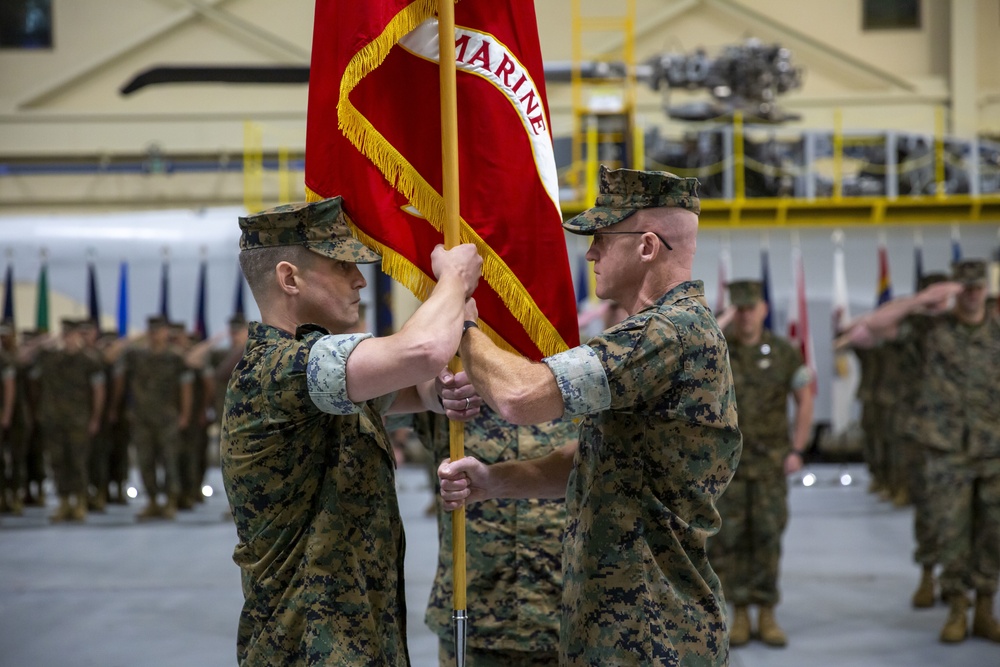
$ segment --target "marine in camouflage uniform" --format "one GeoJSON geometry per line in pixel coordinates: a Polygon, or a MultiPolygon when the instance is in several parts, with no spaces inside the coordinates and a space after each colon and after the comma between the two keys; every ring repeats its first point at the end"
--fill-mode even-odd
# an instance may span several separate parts
{"type": "Polygon", "coordinates": [[[45,456],[40,417],[39,393],[37,379],[35,349],[47,340],[47,333],[39,330],[22,331],[22,342],[26,352],[23,358],[18,358],[18,371],[17,384],[18,394],[23,400],[24,423],[21,450],[23,454],[25,477],[24,490],[24,504],[31,506],[46,507],[46,496],[44,482],[46,478],[45,456]]]}
{"type": "Polygon", "coordinates": [[[725,330],[743,439],[743,448],[738,471],[718,503],[723,525],[719,533],[710,540],[710,556],[723,584],[726,599],[735,607],[730,639],[732,647],[745,644],[753,637],[749,609],[752,604],[759,607],[758,636],[764,643],[774,646],[786,646],[787,638],[775,619],[774,610],[780,599],[778,587],[782,536],[788,521],[787,475],[800,469],[810,430],[813,410],[812,373],[804,364],[801,353],[785,339],[773,334],[762,326],[767,313],[760,281],[745,280],[729,283],[731,300],[737,311],[734,324],[725,330]],[[791,437],[787,409],[789,393],[795,398],[796,415],[791,437]]]}
{"type": "Polygon", "coordinates": [[[91,439],[99,432],[106,394],[105,379],[101,362],[95,351],[87,347],[81,325],[73,320],[62,320],[62,347],[41,350],[38,355],[36,369],[39,392],[40,423],[44,442],[60,502],[58,509],[50,518],[53,522],[85,519],[88,507],[88,465],[91,439]]]}
{"type": "MultiPolygon", "coordinates": [[[[918,400],[923,379],[923,365],[920,351],[913,340],[893,341],[902,349],[898,360],[900,377],[897,389],[899,396],[894,417],[902,455],[907,496],[914,506],[914,534],[916,545],[913,560],[922,567],[921,579],[911,601],[914,608],[928,608],[934,606],[936,581],[934,571],[938,561],[935,526],[939,521],[935,516],[938,505],[928,494],[926,472],[926,453],[921,430],[921,422],[912,408],[918,400]]],[[[942,273],[925,274],[919,282],[919,290],[947,280],[948,276],[942,273]]],[[[922,330],[925,326],[921,321],[926,315],[917,314],[908,316],[916,320],[906,325],[915,330],[922,330]]]]}
{"type": "Polygon", "coordinates": [[[860,374],[856,397],[861,405],[860,423],[863,436],[862,453],[864,460],[867,465],[871,479],[868,492],[882,494],[887,487],[884,471],[884,447],[881,439],[882,431],[880,427],[881,415],[875,397],[881,369],[879,361],[880,352],[879,348],[868,348],[854,347],[853,350],[858,359],[860,374]]]}
{"type": "Polygon", "coordinates": [[[446,510],[485,497],[561,496],[560,483],[565,480],[568,522],[564,540],[564,589],[560,652],[563,665],[727,665],[729,656],[727,616],[720,582],[708,560],[706,542],[721,526],[716,503],[733,476],[742,449],[726,343],[705,301],[702,283],[689,278],[697,237],[697,181],[659,172],[602,169],[598,205],[564,224],[567,231],[595,236],[587,258],[595,262],[598,296],[619,302],[631,316],[583,345],[534,363],[498,349],[484,334],[470,328],[460,349],[467,373],[484,399],[512,423],[529,423],[584,414],[578,448],[566,447],[541,459],[486,465],[470,457],[441,465],[439,473],[446,510]]]}
{"type": "Polygon", "coordinates": [[[208,445],[208,430],[210,413],[214,396],[210,392],[209,382],[214,373],[206,360],[201,363],[194,364],[188,355],[197,342],[187,335],[182,328],[177,336],[179,352],[184,356],[186,365],[191,369],[193,378],[191,387],[192,415],[187,426],[181,433],[178,468],[180,477],[180,493],[178,497],[178,510],[191,510],[195,503],[203,501],[202,485],[204,480],[208,445]]]}
{"type": "MultiPolygon", "coordinates": [[[[556,667],[558,663],[560,604],[562,591],[561,538],[567,516],[563,499],[495,499],[472,505],[466,510],[466,559],[468,625],[466,667],[556,667]]],[[[466,453],[488,463],[541,457],[575,439],[580,426],[568,419],[537,425],[516,426],[501,419],[491,409],[484,407],[480,416],[465,425],[464,444],[466,453]]],[[[442,667],[456,664],[452,610],[452,514],[439,511],[439,544],[438,565],[425,619],[427,624],[440,638],[440,663],[442,667]]],[[[430,448],[435,462],[449,457],[449,432],[446,418],[431,414],[438,428],[420,434],[430,448]]]]}
{"type": "Polygon", "coordinates": [[[193,374],[178,351],[169,344],[169,329],[167,321],[159,316],[148,317],[148,340],[143,344],[130,346],[119,360],[116,369],[116,399],[125,390],[128,395],[127,405],[130,431],[137,462],[148,500],[147,506],[136,515],[139,520],[175,517],[181,490],[180,461],[181,434],[190,422],[193,402],[192,390],[193,374]],[[160,494],[166,495],[165,503],[160,502],[160,494]]]}
{"type": "MultiPolygon", "coordinates": [[[[17,371],[14,358],[7,350],[8,343],[5,342],[0,349],[0,512],[20,513],[21,509],[20,489],[15,483],[14,459],[11,438],[11,429],[14,423],[14,412],[17,404],[16,387],[16,377],[17,371]]],[[[0,337],[7,339],[13,336],[13,329],[9,324],[0,322],[0,337]]]]}
{"type": "Polygon", "coordinates": [[[877,406],[878,422],[876,427],[879,431],[878,439],[881,444],[881,476],[884,481],[880,496],[883,500],[892,501],[896,507],[905,506],[908,501],[905,485],[905,475],[903,467],[903,455],[896,416],[901,404],[901,395],[900,388],[905,379],[906,373],[902,363],[906,353],[903,343],[898,341],[885,341],[875,350],[879,356],[880,371],[875,391],[874,400],[877,406]]]}
{"type": "Polygon", "coordinates": [[[1000,643],[1000,625],[992,614],[1000,573],[1000,412],[995,408],[1000,400],[1000,321],[985,314],[986,263],[980,260],[966,260],[953,265],[953,282],[935,284],[913,296],[887,303],[852,331],[852,336],[869,343],[883,336],[913,341],[922,360],[922,381],[914,409],[915,421],[926,449],[928,495],[938,507],[936,531],[941,571],[940,581],[942,596],[949,601],[950,612],[939,639],[947,643],[962,642],[968,634],[968,589],[976,590],[976,604],[971,633],[1000,643]],[[935,317],[908,318],[918,312],[941,313],[951,297],[956,307],[935,317]]]}
{"type": "Polygon", "coordinates": [[[378,261],[379,257],[352,237],[340,196],[310,204],[285,205],[241,219],[240,262],[261,311],[262,322],[251,322],[246,350],[229,381],[222,424],[221,453],[223,478],[239,537],[233,560],[240,566],[245,600],[237,633],[237,657],[240,665],[408,665],[403,574],[404,538],[395,491],[393,452],[381,420],[387,410],[426,409],[437,405],[432,380],[456,350],[461,332],[462,304],[478,280],[480,264],[472,246],[436,250],[432,258],[438,280],[435,290],[398,334],[377,339],[368,334],[344,333],[357,322],[357,306],[365,281],[355,264],[378,261]]]}

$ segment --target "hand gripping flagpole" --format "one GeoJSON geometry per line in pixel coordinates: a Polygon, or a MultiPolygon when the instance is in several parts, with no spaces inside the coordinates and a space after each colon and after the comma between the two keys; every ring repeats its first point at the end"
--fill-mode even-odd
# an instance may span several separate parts
{"type": "MultiPolygon", "coordinates": [[[[446,248],[450,249],[460,243],[459,219],[459,185],[455,33],[454,0],[438,0],[440,82],[443,180],[443,196],[445,204],[444,239],[446,248]]],[[[466,549],[465,510],[463,506],[452,513],[453,593],[453,626],[457,663],[458,667],[464,667],[465,661],[467,611],[466,598],[466,549]]],[[[464,426],[462,422],[450,421],[450,459],[457,460],[464,456],[464,426]]],[[[457,357],[448,365],[453,374],[461,371],[461,361],[457,357]]]]}

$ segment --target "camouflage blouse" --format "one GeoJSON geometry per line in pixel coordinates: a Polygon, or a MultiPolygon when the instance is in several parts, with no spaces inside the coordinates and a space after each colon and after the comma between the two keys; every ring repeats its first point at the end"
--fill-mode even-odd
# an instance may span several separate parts
{"type": "Polygon", "coordinates": [[[67,428],[84,430],[93,412],[94,389],[106,382],[101,362],[96,353],[86,349],[71,352],[62,349],[41,352],[34,370],[38,384],[38,413],[42,423],[63,422],[67,428]]]}
{"type": "Polygon", "coordinates": [[[730,359],[739,412],[740,430],[743,436],[743,448],[740,464],[741,478],[771,473],[783,474],[783,462],[790,448],[788,409],[788,394],[810,384],[813,375],[803,363],[802,355],[790,342],[765,330],[756,345],[743,345],[733,340],[729,346],[730,359]]]}
{"type": "Polygon", "coordinates": [[[921,443],[938,450],[962,453],[979,458],[1000,458],[1000,384],[997,380],[1000,375],[1000,319],[988,317],[980,324],[971,326],[960,322],[954,314],[949,313],[938,317],[906,318],[900,328],[899,338],[912,344],[921,363],[919,390],[909,425],[912,433],[921,443]]]}
{"type": "Polygon", "coordinates": [[[362,404],[351,403],[346,392],[346,359],[365,335],[330,335],[316,326],[299,327],[296,335],[253,321],[246,350],[230,379],[223,416],[221,450],[223,479],[240,539],[233,556],[241,570],[245,601],[238,628],[237,655],[240,665],[408,665],[403,575],[404,539],[395,490],[394,457],[380,417],[395,395],[362,404]]]}
{"type": "Polygon", "coordinates": [[[186,365],[184,359],[180,353],[171,348],[156,352],[143,345],[137,345],[129,348],[118,363],[115,374],[125,373],[128,390],[131,419],[138,419],[146,423],[160,423],[176,421],[181,409],[181,385],[193,382],[194,374],[186,365]]]}
{"type": "Polygon", "coordinates": [[[686,282],[671,290],[652,305],[581,346],[543,360],[552,368],[563,395],[567,414],[587,414],[581,428],[580,447],[567,492],[568,525],[564,539],[563,660],[567,665],[693,665],[720,666],[728,664],[728,634],[721,585],[706,556],[706,539],[719,530],[720,520],[715,503],[731,480],[739,458],[741,442],[726,342],[707,306],[701,282],[686,282]]]}

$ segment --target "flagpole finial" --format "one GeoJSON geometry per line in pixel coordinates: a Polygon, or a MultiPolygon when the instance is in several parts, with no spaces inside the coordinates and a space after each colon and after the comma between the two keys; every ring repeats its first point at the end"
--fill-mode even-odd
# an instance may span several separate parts
{"type": "Polygon", "coordinates": [[[833,243],[838,246],[842,246],[846,237],[842,229],[835,229],[831,236],[833,243]]]}

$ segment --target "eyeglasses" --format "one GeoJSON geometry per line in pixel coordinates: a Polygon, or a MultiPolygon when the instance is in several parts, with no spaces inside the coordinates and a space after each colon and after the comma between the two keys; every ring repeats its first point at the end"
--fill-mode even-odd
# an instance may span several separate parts
{"type": "Polygon", "coordinates": [[[592,235],[595,239],[599,236],[607,235],[620,234],[627,235],[653,233],[663,244],[668,250],[673,250],[672,246],[661,236],[657,232],[637,231],[608,231],[604,232],[596,232],[592,235]]]}

